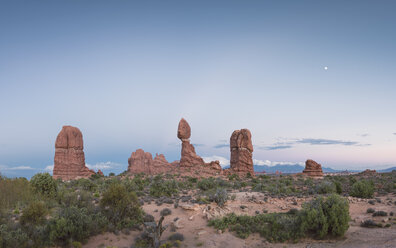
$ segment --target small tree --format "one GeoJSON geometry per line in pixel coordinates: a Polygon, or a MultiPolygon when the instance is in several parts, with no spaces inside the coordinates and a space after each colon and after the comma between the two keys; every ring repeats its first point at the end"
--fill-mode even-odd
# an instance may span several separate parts
{"type": "Polygon", "coordinates": [[[45,215],[47,214],[47,209],[44,203],[40,201],[32,201],[23,211],[23,213],[21,217],[21,224],[25,225],[28,224],[34,224],[32,225],[40,224],[44,223],[45,219],[45,215]]]}

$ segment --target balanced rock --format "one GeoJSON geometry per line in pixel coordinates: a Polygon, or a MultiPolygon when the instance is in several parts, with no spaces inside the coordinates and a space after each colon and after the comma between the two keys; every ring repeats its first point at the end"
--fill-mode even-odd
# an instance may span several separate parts
{"type": "Polygon", "coordinates": [[[53,176],[55,179],[70,180],[82,178],[87,178],[96,173],[85,166],[85,157],[83,149],[83,137],[81,132],[78,128],[70,126],[63,126],[62,131],[58,134],[55,145],[55,152],[54,163],[53,176]]]}
{"type": "Polygon", "coordinates": [[[199,156],[196,154],[194,146],[191,144],[189,139],[191,135],[191,129],[189,125],[186,120],[182,118],[179,123],[178,128],[177,136],[182,142],[182,146],[180,163],[180,167],[192,167],[198,165],[204,165],[205,163],[203,159],[199,156]]]}
{"type": "Polygon", "coordinates": [[[230,140],[230,148],[231,152],[230,169],[234,172],[251,173],[252,176],[254,174],[252,154],[253,152],[253,148],[250,131],[247,129],[243,129],[239,130],[235,130],[232,134],[230,140]]]}
{"type": "Polygon", "coordinates": [[[323,177],[323,173],[321,165],[314,161],[315,160],[308,159],[305,164],[305,168],[302,173],[312,177],[323,177]]]}

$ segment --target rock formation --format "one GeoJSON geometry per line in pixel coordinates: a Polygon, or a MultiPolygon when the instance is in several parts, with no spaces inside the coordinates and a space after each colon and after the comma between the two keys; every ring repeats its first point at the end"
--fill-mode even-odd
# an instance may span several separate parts
{"type": "Polygon", "coordinates": [[[232,134],[230,141],[231,158],[230,163],[230,171],[237,173],[249,173],[254,176],[253,161],[252,156],[253,148],[250,131],[247,129],[242,129],[240,130],[235,130],[232,134]]]}
{"type": "Polygon", "coordinates": [[[145,152],[141,148],[132,153],[130,158],[128,160],[128,171],[133,174],[137,174],[141,173],[154,175],[155,174],[166,173],[170,172],[176,168],[175,165],[168,163],[163,154],[156,154],[156,156],[153,160],[151,153],[145,152]]]}
{"type": "Polygon", "coordinates": [[[191,167],[199,165],[204,165],[205,163],[203,159],[199,156],[196,154],[194,146],[191,144],[189,139],[191,135],[191,129],[189,125],[186,120],[183,117],[179,122],[177,134],[178,138],[182,141],[182,146],[180,163],[180,167],[191,167]]]}
{"type": "Polygon", "coordinates": [[[323,177],[323,173],[321,165],[314,161],[315,160],[308,159],[305,164],[305,168],[302,173],[312,177],[323,177]]]}
{"type": "Polygon", "coordinates": [[[55,152],[54,163],[53,176],[55,179],[70,180],[82,178],[87,178],[96,173],[92,170],[88,169],[85,165],[85,158],[83,148],[83,139],[81,131],[78,128],[70,126],[63,126],[62,131],[58,134],[55,145],[55,152]]]}
{"type": "Polygon", "coordinates": [[[376,170],[374,170],[366,169],[366,170],[360,173],[359,174],[359,175],[364,176],[373,176],[377,174],[376,170]]]}

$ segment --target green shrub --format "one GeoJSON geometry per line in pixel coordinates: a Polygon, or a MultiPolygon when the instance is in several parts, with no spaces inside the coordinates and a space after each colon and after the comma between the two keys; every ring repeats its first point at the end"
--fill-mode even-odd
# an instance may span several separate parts
{"type": "Polygon", "coordinates": [[[120,184],[112,184],[107,191],[103,193],[102,198],[100,201],[100,205],[103,211],[111,223],[120,228],[123,227],[131,227],[137,224],[142,223],[143,216],[143,212],[141,208],[137,197],[134,192],[128,192],[124,185],[120,184]]]}
{"type": "Polygon", "coordinates": [[[368,208],[366,212],[369,213],[373,213],[376,211],[372,208],[368,208]]]}
{"type": "Polygon", "coordinates": [[[34,197],[34,194],[32,194],[30,185],[29,181],[25,178],[13,178],[11,179],[0,176],[0,211],[4,210],[8,210],[8,209],[17,207],[19,205],[24,205],[31,201],[34,197]]]}
{"type": "Polygon", "coordinates": [[[323,181],[318,185],[316,187],[316,192],[319,194],[326,194],[335,193],[336,191],[336,186],[333,182],[329,181],[323,181]]]}
{"type": "Polygon", "coordinates": [[[213,199],[217,204],[218,205],[221,207],[223,207],[227,201],[228,197],[228,194],[226,190],[222,188],[218,188],[216,191],[216,193],[214,195],[214,199],[213,199]]]}
{"type": "Polygon", "coordinates": [[[377,227],[381,227],[383,226],[379,223],[377,223],[370,219],[366,220],[364,220],[361,224],[360,226],[363,227],[372,228],[377,227]]]}
{"type": "Polygon", "coordinates": [[[339,236],[343,236],[349,227],[348,223],[350,219],[349,212],[349,205],[346,199],[343,198],[338,195],[334,194],[326,198],[320,197],[313,200],[309,202],[303,204],[302,217],[302,230],[305,231],[306,230],[310,232],[315,236],[323,239],[326,235],[339,236]]]}
{"type": "Polygon", "coordinates": [[[150,195],[157,197],[164,196],[172,196],[172,195],[177,193],[178,191],[178,183],[174,180],[163,180],[163,179],[160,175],[156,175],[153,179],[150,185],[150,195]]]}
{"type": "Polygon", "coordinates": [[[35,175],[31,178],[30,184],[31,184],[34,191],[40,194],[51,198],[56,196],[57,191],[57,187],[56,182],[49,173],[39,173],[35,175]]]}
{"type": "Polygon", "coordinates": [[[372,181],[369,182],[364,180],[360,180],[362,181],[358,181],[353,184],[352,187],[350,194],[352,196],[362,198],[372,198],[374,193],[374,185],[372,181]]]}
{"type": "Polygon", "coordinates": [[[197,185],[199,189],[206,191],[207,190],[213,189],[217,187],[217,184],[214,178],[210,177],[211,178],[204,178],[199,181],[197,185]]]}
{"type": "Polygon", "coordinates": [[[336,187],[336,193],[338,194],[342,194],[343,190],[342,188],[342,184],[338,181],[335,181],[334,183],[336,187]]]}
{"type": "Polygon", "coordinates": [[[166,216],[171,214],[172,213],[171,209],[167,208],[165,208],[161,210],[160,213],[161,216],[166,216]]]}
{"type": "Polygon", "coordinates": [[[20,228],[14,230],[10,229],[7,225],[3,224],[4,225],[0,225],[0,248],[25,248],[30,247],[29,242],[28,244],[29,238],[26,233],[21,230],[23,229],[18,229],[20,228]]]}
{"type": "Polygon", "coordinates": [[[47,214],[47,209],[44,203],[40,201],[32,201],[27,207],[23,209],[23,213],[21,217],[21,224],[25,225],[28,224],[34,224],[32,225],[40,224],[44,223],[46,214],[47,214]]]}
{"type": "Polygon", "coordinates": [[[374,212],[372,216],[374,217],[379,216],[387,216],[388,215],[387,212],[383,211],[377,211],[375,212],[374,212]]]}
{"type": "Polygon", "coordinates": [[[70,245],[73,241],[77,241],[82,242],[92,235],[97,234],[104,230],[106,223],[106,219],[98,213],[98,214],[91,213],[85,208],[78,208],[73,206],[62,209],[58,216],[52,220],[49,226],[49,237],[52,242],[59,245],[70,245]]]}

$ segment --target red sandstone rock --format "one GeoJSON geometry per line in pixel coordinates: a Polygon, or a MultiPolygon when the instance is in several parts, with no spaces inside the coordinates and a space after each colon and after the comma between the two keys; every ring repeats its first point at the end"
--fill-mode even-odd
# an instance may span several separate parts
{"type": "Polygon", "coordinates": [[[376,170],[374,170],[366,169],[366,170],[360,173],[358,173],[362,176],[372,176],[377,174],[376,170]]]}
{"type": "Polygon", "coordinates": [[[187,121],[183,118],[182,118],[179,123],[178,127],[177,136],[179,139],[184,140],[189,139],[191,135],[191,129],[187,121]]]}
{"type": "Polygon", "coordinates": [[[303,169],[303,174],[305,174],[312,177],[323,177],[323,173],[321,165],[314,161],[315,160],[308,159],[305,164],[306,164],[304,171],[303,169]]]}
{"type": "Polygon", "coordinates": [[[81,131],[78,128],[70,126],[63,126],[62,131],[58,134],[55,145],[55,150],[54,165],[53,176],[55,179],[70,180],[82,178],[87,178],[96,173],[92,170],[88,169],[85,165],[85,156],[83,150],[83,139],[81,131]]]}
{"type": "Polygon", "coordinates": [[[150,152],[144,152],[141,148],[132,153],[130,158],[128,160],[128,171],[133,174],[145,173],[146,174],[153,175],[163,173],[169,173],[175,169],[175,166],[169,163],[162,154],[156,154],[156,156],[153,160],[150,152]]]}
{"type": "Polygon", "coordinates": [[[103,172],[99,169],[97,173],[98,175],[103,176],[104,176],[103,172]]]}
{"type": "Polygon", "coordinates": [[[234,172],[251,173],[252,176],[254,173],[252,156],[253,148],[250,131],[247,129],[242,129],[240,130],[235,130],[232,135],[230,139],[230,148],[231,152],[230,169],[234,172]]]}

